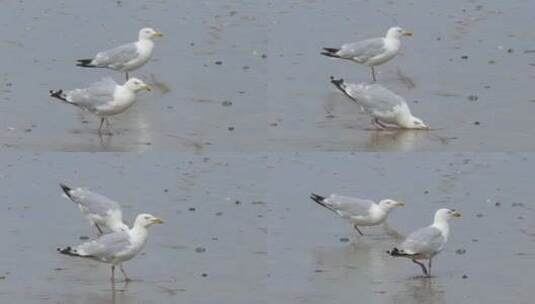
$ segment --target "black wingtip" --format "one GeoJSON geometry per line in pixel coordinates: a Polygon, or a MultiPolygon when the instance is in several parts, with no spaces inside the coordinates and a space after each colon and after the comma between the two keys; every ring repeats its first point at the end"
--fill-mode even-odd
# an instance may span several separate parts
{"type": "Polygon", "coordinates": [[[64,184],[62,183],[59,184],[62,189],[66,195],[70,198],[72,198],[70,194],[71,188],[70,188],[64,184]]]}
{"type": "Polygon", "coordinates": [[[61,254],[72,256],[79,256],[81,255],[77,254],[75,250],[74,250],[69,246],[65,248],[57,248],[57,251],[61,254]]]}
{"type": "Polygon", "coordinates": [[[78,60],[77,61],[76,66],[83,67],[93,68],[96,67],[96,66],[90,63],[94,60],[92,59],[80,59],[78,60]]]}
{"type": "Polygon", "coordinates": [[[404,256],[408,255],[406,254],[402,251],[397,248],[393,248],[392,250],[388,251],[387,250],[387,254],[389,254],[390,256],[397,257],[404,256]]]}
{"type": "Polygon", "coordinates": [[[339,58],[341,57],[337,55],[329,52],[322,52],[319,54],[329,57],[335,58],[339,58]]]}
{"type": "Polygon", "coordinates": [[[65,102],[68,102],[63,93],[63,90],[60,89],[60,90],[53,91],[55,90],[49,90],[49,92],[50,96],[58,99],[65,102]]]}
{"type": "Polygon", "coordinates": [[[337,48],[323,48],[323,50],[329,53],[336,53],[340,50],[337,48]]]}
{"type": "Polygon", "coordinates": [[[314,193],[311,193],[310,198],[312,200],[321,206],[326,208],[328,209],[332,209],[324,203],[325,197],[314,193]]]}

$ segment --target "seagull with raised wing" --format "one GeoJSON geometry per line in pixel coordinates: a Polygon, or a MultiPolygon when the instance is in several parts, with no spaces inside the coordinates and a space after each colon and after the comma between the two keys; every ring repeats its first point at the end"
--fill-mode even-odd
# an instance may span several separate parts
{"type": "Polygon", "coordinates": [[[447,209],[443,208],[436,211],[433,224],[415,231],[410,234],[401,244],[398,248],[394,248],[390,251],[386,252],[394,257],[405,257],[409,259],[420,266],[425,276],[431,276],[432,258],[443,250],[449,238],[449,220],[453,218],[462,216],[459,212],[453,209],[447,209]],[[428,260],[428,267],[426,268],[424,264],[417,260],[428,260]]]}
{"type": "Polygon", "coordinates": [[[359,105],[363,111],[372,116],[372,123],[381,129],[388,128],[388,125],[395,125],[400,128],[405,129],[430,129],[420,118],[413,116],[409,107],[404,98],[392,92],[386,88],[378,84],[368,84],[364,83],[358,84],[347,83],[342,79],[335,80],[331,75],[331,83],[339,90],[343,93],[350,99],[359,105]]]}
{"type": "Polygon", "coordinates": [[[77,204],[82,213],[97,230],[99,235],[103,234],[105,228],[113,232],[126,231],[130,228],[123,222],[122,210],[119,203],[100,194],[89,190],[85,188],[79,188],[73,189],[61,183],[60,186],[67,197],[73,202],[77,204]]]}
{"type": "Polygon", "coordinates": [[[126,231],[122,231],[105,234],[94,240],[86,242],[74,247],[58,248],[59,253],[71,256],[87,258],[101,262],[111,264],[111,281],[115,282],[115,266],[119,267],[126,281],[130,281],[124,269],[122,264],[136,256],[143,249],[148,237],[148,227],[154,224],[162,224],[164,221],[149,214],[139,214],[136,219],[132,228],[126,231]]]}
{"type": "Polygon", "coordinates": [[[118,47],[108,50],[99,52],[94,58],[77,60],[77,66],[89,68],[105,68],[125,72],[126,76],[126,80],[128,80],[129,76],[128,72],[138,69],[150,60],[154,46],[154,38],[163,36],[163,34],[151,28],[144,28],[139,31],[138,41],[122,45],[118,47]]]}
{"type": "Polygon", "coordinates": [[[376,81],[375,71],[374,67],[382,64],[392,59],[400,52],[401,44],[400,38],[403,36],[412,36],[412,33],[405,31],[399,27],[391,27],[387,32],[385,37],[369,39],[353,43],[348,43],[343,45],[339,48],[323,48],[324,52],[320,54],[330,57],[348,60],[360,64],[364,64],[370,66],[373,81],[376,81]]]}
{"type": "Polygon", "coordinates": [[[49,91],[51,97],[53,97],[84,110],[88,111],[101,119],[98,131],[100,135],[105,120],[109,128],[108,117],[116,115],[125,111],[135,103],[136,99],[136,93],[142,90],[151,91],[150,87],[141,80],[136,78],[131,78],[123,85],[119,85],[111,78],[105,78],[92,84],[87,88],[65,91],[61,90],[53,90],[49,91]]]}
{"type": "Polygon", "coordinates": [[[403,202],[399,202],[391,199],[383,199],[377,203],[371,200],[363,199],[332,194],[328,198],[314,193],[312,193],[310,197],[313,201],[322,206],[335,213],[339,216],[349,221],[360,235],[364,235],[359,228],[359,226],[373,226],[378,225],[384,222],[391,211],[395,207],[401,207],[405,205],[403,202]]]}

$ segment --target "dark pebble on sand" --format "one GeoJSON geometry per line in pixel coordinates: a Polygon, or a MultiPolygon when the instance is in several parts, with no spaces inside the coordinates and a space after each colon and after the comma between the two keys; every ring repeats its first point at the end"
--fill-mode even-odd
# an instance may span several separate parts
{"type": "Polygon", "coordinates": [[[515,51],[511,48],[510,48],[506,51],[509,53],[513,53],[515,51]]]}
{"type": "Polygon", "coordinates": [[[476,213],[476,217],[480,218],[484,216],[483,215],[482,213],[478,213],[477,215],[476,213]]]}
{"type": "Polygon", "coordinates": [[[201,275],[202,277],[206,277],[209,276],[205,273],[202,273],[201,275]]]}
{"type": "Polygon", "coordinates": [[[524,204],[519,202],[515,202],[514,204],[513,202],[511,206],[514,207],[523,207],[524,205],[524,204]]]}
{"type": "Polygon", "coordinates": [[[266,59],[268,56],[266,54],[262,54],[261,57],[261,58],[266,59]]]}
{"type": "Polygon", "coordinates": [[[197,209],[193,207],[192,207],[187,210],[191,211],[195,211],[197,209]]]}
{"type": "Polygon", "coordinates": [[[218,212],[214,215],[219,216],[223,215],[223,212],[218,212]]]}
{"type": "Polygon", "coordinates": [[[91,239],[87,236],[80,236],[79,239],[82,240],[88,240],[91,239]]]}
{"type": "Polygon", "coordinates": [[[167,189],[162,190],[166,193],[170,190],[167,189]]]}
{"type": "Polygon", "coordinates": [[[234,131],[236,129],[233,127],[228,127],[229,132],[230,131],[234,131]]]}
{"type": "Polygon", "coordinates": [[[242,203],[238,200],[236,200],[235,203],[236,205],[240,205],[242,203]]]}
{"type": "Polygon", "coordinates": [[[501,203],[500,202],[496,202],[495,205],[497,207],[501,206],[501,203]]]}
{"type": "Polygon", "coordinates": [[[474,124],[475,125],[480,125],[480,122],[479,121],[475,121],[474,124]]]}
{"type": "Polygon", "coordinates": [[[467,279],[468,277],[465,273],[462,277],[462,279],[467,279]]]}
{"type": "Polygon", "coordinates": [[[461,255],[465,254],[466,252],[466,250],[464,249],[457,249],[456,252],[456,254],[461,255]]]}
{"type": "Polygon", "coordinates": [[[473,101],[477,101],[479,99],[477,95],[469,95],[468,98],[468,100],[473,101]]]}
{"type": "Polygon", "coordinates": [[[342,242],[348,242],[351,240],[348,238],[342,237],[344,238],[340,238],[339,241],[342,242]]]}
{"type": "Polygon", "coordinates": [[[215,64],[218,65],[222,65],[222,61],[215,61],[215,64]]]}
{"type": "Polygon", "coordinates": [[[229,107],[227,106],[232,106],[232,102],[227,100],[222,102],[222,106],[229,107]]]}
{"type": "Polygon", "coordinates": [[[195,250],[195,252],[200,253],[202,253],[206,251],[206,249],[202,247],[197,247],[195,250]]]}
{"type": "Polygon", "coordinates": [[[468,56],[467,55],[463,55],[462,57],[461,55],[461,59],[466,59],[464,60],[468,59],[468,56]]]}

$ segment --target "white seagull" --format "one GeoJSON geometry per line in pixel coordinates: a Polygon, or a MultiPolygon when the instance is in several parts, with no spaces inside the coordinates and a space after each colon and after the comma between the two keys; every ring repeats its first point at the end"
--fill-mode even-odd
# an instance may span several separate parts
{"type": "Polygon", "coordinates": [[[92,68],[108,68],[114,70],[125,72],[127,81],[129,78],[128,72],[139,68],[145,64],[151,58],[154,45],[153,38],[163,36],[162,32],[158,32],[151,28],[144,28],[139,31],[139,37],[137,42],[128,43],[109,50],[99,52],[94,58],[77,60],[77,66],[92,68]]]}
{"type": "Polygon", "coordinates": [[[348,220],[359,234],[363,235],[358,226],[373,226],[378,225],[384,222],[394,206],[395,207],[401,207],[405,205],[403,202],[399,202],[391,199],[386,199],[382,200],[377,203],[371,200],[350,197],[332,194],[327,198],[318,194],[312,193],[310,197],[313,201],[335,213],[341,217],[348,220]]]}
{"type": "Polygon", "coordinates": [[[150,87],[141,80],[136,78],[131,78],[123,85],[119,85],[111,78],[105,78],[92,84],[88,88],[70,90],[65,92],[62,90],[49,90],[50,96],[90,112],[101,119],[98,131],[100,135],[104,121],[106,121],[107,126],[109,127],[108,117],[122,113],[135,103],[136,99],[136,93],[142,90],[151,91],[150,87]]]}
{"type": "Polygon", "coordinates": [[[390,60],[398,54],[400,50],[401,44],[400,38],[403,36],[412,36],[412,33],[405,31],[399,27],[391,27],[387,32],[385,37],[369,39],[353,43],[348,43],[343,45],[339,48],[323,48],[324,52],[320,53],[325,56],[349,60],[361,64],[365,64],[371,67],[371,72],[373,81],[376,81],[374,66],[382,64],[390,60]]]}
{"type": "Polygon", "coordinates": [[[422,228],[411,233],[401,244],[399,248],[394,248],[390,251],[386,252],[394,257],[405,257],[409,259],[420,266],[425,276],[431,276],[432,258],[442,251],[448,240],[449,234],[449,225],[448,221],[452,218],[462,216],[459,212],[453,209],[440,209],[436,211],[433,224],[424,228],[422,228]],[[425,265],[417,260],[424,260],[428,259],[428,268],[426,269],[425,265]]]}
{"type": "Polygon", "coordinates": [[[104,196],[98,193],[93,192],[85,188],[79,188],[73,189],[63,184],[59,184],[67,197],[72,201],[77,204],[81,211],[91,224],[95,226],[99,235],[104,234],[103,227],[113,232],[126,231],[130,229],[123,221],[122,212],[119,203],[104,196]]]}
{"type": "Polygon", "coordinates": [[[335,80],[331,75],[331,83],[337,87],[342,92],[353,101],[360,105],[362,110],[372,116],[372,123],[381,129],[388,128],[387,124],[396,125],[400,128],[405,129],[430,129],[420,118],[413,116],[407,103],[404,98],[392,92],[379,84],[365,84],[367,83],[355,84],[347,83],[342,79],[335,80]]]}
{"type": "Polygon", "coordinates": [[[114,282],[114,277],[115,267],[118,265],[126,281],[130,281],[124,270],[122,264],[137,255],[142,249],[147,241],[148,233],[147,228],[154,224],[162,224],[164,221],[149,214],[139,214],[136,219],[132,228],[126,231],[115,232],[103,235],[96,239],[86,242],[74,247],[58,248],[58,252],[65,255],[88,258],[101,262],[111,264],[112,273],[111,276],[111,281],[114,282]]]}

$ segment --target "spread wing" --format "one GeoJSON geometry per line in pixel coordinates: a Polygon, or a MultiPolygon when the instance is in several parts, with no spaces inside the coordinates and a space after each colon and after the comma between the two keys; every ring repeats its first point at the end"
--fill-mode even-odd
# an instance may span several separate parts
{"type": "Polygon", "coordinates": [[[109,215],[113,211],[117,211],[121,213],[120,206],[117,202],[106,197],[98,193],[96,193],[84,188],[79,188],[69,192],[73,201],[79,204],[84,208],[87,213],[98,215],[103,217],[109,215]]]}
{"type": "Polygon", "coordinates": [[[139,53],[135,42],[127,44],[108,50],[104,51],[98,53],[92,63],[93,64],[98,67],[106,67],[114,69],[120,69],[127,63],[135,59],[139,56],[139,53]]]}
{"type": "Polygon", "coordinates": [[[114,80],[110,78],[106,78],[94,83],[87,88],[81,89],[77,89],[67,92],[67,98],[68,102],[83,108],[90,110],[95,110],[99,106],[111,102],[114,98],[114,93],[116,88],[118,84],[114,80]]]}
{"type": "Polygon", "coordinates": [[[419,254],[428,256],[433,255],[439,252],[443,247],[445,243],[445,240],[440,230],[431,226],[427,226],[429,227],[422,228],[410,234],[404,242],[400,245],[400,249],[409,254],[419,254]]]}
{"type": "Polygon", "coordinates": [[[359,62],[364,63],[371,58],[372,58],[385,52],[385,47],[384,38],[375,38],[373,39],[369,39],[353,43],[344,44],[336,54],[341,57],[347,59],[353,59],[359,62]]]}

